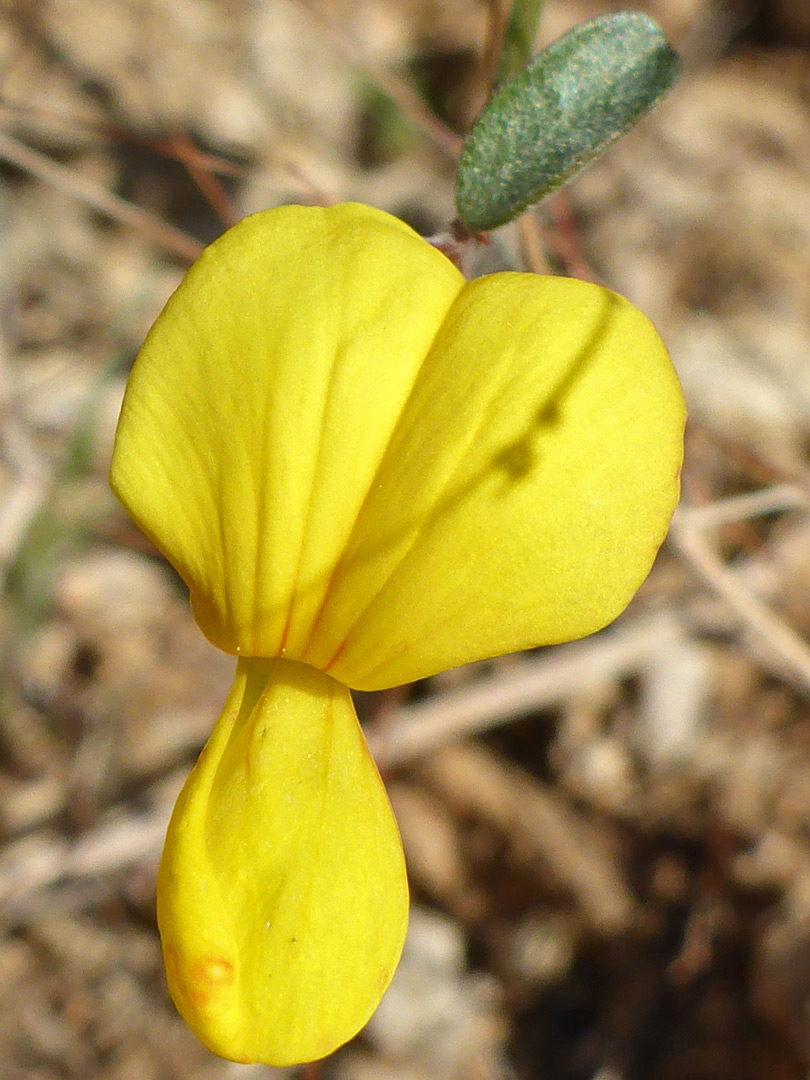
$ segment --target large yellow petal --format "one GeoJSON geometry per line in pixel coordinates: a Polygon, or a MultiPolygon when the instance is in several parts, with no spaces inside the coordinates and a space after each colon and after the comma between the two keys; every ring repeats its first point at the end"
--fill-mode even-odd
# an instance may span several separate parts
{"type": "Polygon", "coordinates": [[[622,611],[649,570],[678,499],[684,416],[683,398],[665,348],[649,321],[628,302],[602,287],[570,280],[504,272],[468,283],[452,307],[421,370],[333,580],[303,658],[356,688],[371,689],[409,681],[460,663],[536,645],[572,639],[599,630],[622,611]]]}
{"type": "Polygon", "coordinates": [[[358,1032],[378,1003],[396,967],[405,934],[408,900],[401,844],[386,795],[360,730],[348,691],[330,677],[299,663],[283,660],[241,660],[226,708],[178,800],[167,836],[158,879],[158,917],[170,989],[178,1009],[201,1040],[218,1053],[238,1061],[282,1065],[324,1056],[358,1032]]]}
{"type": "Polygon", "coordinates": [[[120,423],[112,469],[112,487],[188,582],[196,617],[212,641],[231,652],[302,659],[355,687],[369,689],[415,679],[464,661],[589,634],[617,616],[649,570],[677,500],[684,414],[680,389],[663,345],[648,321],[626,301],[592,284],[525,274],[499,274],[467,284],[445,258],[395,219],[366,207],[346,206],[324,210],[285,207],[247,220],[216,243],[196,264],[156,324],[133,370],[120,423]]]}
{"type": "Polygon", "coordinates": [[[371,208],[351,204],[330,208],[281,207],[246,219],[213,244],[191,269],[151,330],[129,378],[112,461],[111,486],[137,523],[157,544],[189,585],[194,613],[207,636],[225,651],[247,655],[299,654],[359,511],[422,362],[448,310],[465,281],[450,262],[399,220],[371,208]]]}

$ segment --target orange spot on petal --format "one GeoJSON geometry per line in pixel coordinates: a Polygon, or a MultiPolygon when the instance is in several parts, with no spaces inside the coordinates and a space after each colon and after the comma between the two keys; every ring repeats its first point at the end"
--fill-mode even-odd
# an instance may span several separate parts
{"type": "Polygon", "coordinates": [[[197,1006],[204,1006],[208,1001],[216,996],[234,980],[234,965],[228,960],[218,957],[201,957],[186,965],[182,978],[183,990],[188,1001],[197,1006]]]}

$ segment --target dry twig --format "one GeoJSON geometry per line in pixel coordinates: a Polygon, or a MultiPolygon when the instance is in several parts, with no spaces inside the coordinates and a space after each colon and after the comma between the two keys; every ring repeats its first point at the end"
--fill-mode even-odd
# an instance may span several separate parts
{"type": "Polygon", "coordinates": [[[192,262],[202,253],[203,245],[185,233],[169,225],[147,211],[109,192],[103,187],[65,166],[52,161],[48,156],[31,148],[4,132],[0,132],[0,158],[81,201],[110,218],[134,229],[155,243],[183,259],[192,262]]]}
{"type": "Polygon", "coordinates": [[[483,746],[466,745],[447,748],[432,756],[420,769],[420,775],[441,792],[458,812],[484,817],[505,834],[528,857],[527,862],[545,876],[548,869],[571,890],[579,907],[597,932],[615,934],[628,926],[632,919],[634,902],[604,845],[603,835],[594,831],[552,790],[516,766],[504,763],[483,746]]]}
{"type": "Polygon", "coordinates": [[[296,0],[306,11],[328,31],[330,37],[347,58],[379,89],[436,145],[453,161],[457,160],[464,141],[437,117],[416,92],[403,80],[374,61],[345,30],[341,22],[326,13],[324,6],[314,4],[309,0],[296,0]]]}
{"type": "Polygon", "coordinates": [[[518,219],[517,224],[524,264],[532,272],[538,274],[550,274],[550,269],[544,247],[538,220],[534,209],[530,208],[518,219]]]}
{"type": "Polygon", "coordinates": [[[19,422],[16,410],[16,397],[6,355],[5,342],[0,342],[0,457],[7,468],[10,480],[0,503],[0,596],[4,591],[7,572],[17,553],[30,525],[46,500],[50,489],[51,477],[24,425],[19,422]]]}
{"type": "Polygon", "coordinates": [[[708,529],[739,520],[769,513],[808,507],[808,496],[799,488],[792,485],[782,485],[763,491],[735,497],[699,507],[681,507],[675,517],[670,534],[672,544],[699,577],[721,598],[752,633],[752,640],[764,646],[760,656],[762,662],[788,679],[806,696],[810,695],[810,646],[789,626],[764,603],[745,587],[717,554],[705,534],[708,529]]]}
{"type": "Polygon", "coordinates": [[[481,61],[481,80],[485,99],[493,87],[509,21],[511,5],[510,0],[487,0],[488,16],[487,35],[481,61]]]}
{"type": "Polygon", "coordinates": [[[458,739],[489,730],[534,710],[551,706],[571,694],[588,688],[606,679],[622,677],[644,665],[680,633],[677,621],[673,616],[656,615],[582,641],[557,647],[495,676],[433,697],[426,702],[404,707],[386,721],[385,725],[368,733],[369,747],[382,768],[393,768],[412,761],[458,739]]]}

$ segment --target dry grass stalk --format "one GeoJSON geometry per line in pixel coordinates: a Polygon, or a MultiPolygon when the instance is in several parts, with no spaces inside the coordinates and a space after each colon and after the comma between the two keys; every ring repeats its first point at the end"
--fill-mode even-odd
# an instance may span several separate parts
{"type": "Polygon", "coordinates": [[[744,586],[716,553],[705,534],[712,527],[768,513],[808,507],[808,497],[802,490],[792,485],[781,485],[774,488],[717,502],[703,507],[682,507],[676,515],[670,535],[673,546],[703,581],[720,596],[751,633],[761,662],[786,678],[806,696],[810,694],[810,646],[781,618],[744,586]]]}

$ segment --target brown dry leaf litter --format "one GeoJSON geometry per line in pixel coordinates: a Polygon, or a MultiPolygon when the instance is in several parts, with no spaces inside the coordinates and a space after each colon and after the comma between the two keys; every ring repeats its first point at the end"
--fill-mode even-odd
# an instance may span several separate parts
{"type": "MultiPolygon", "coordinates": [[[[515,265],[521,251],[556,268],[591,275],[626,293],[655,319],[673,351],[691,406],[682,508],[650,581],[617,626],[589,641],[470,667],[404,693],[361,697],[372,745],[389,780],[409,859],[415,900],[410,939],[391,992],[364,1034],[312,1076],[398,1080],[800,1080],[810,1066],[810,390],[810,29],[802,5],[774,0],[651,0],[645,5],[683,48],[688,74],[656,115],[519,227],[504,229],[486,254],[489,265],[515,265]]],[[[479,0],[35,0],[0,4],[0,649],[0,1076],[14,1080],[271,1077],[279,1070],[233,1066],[206,1053],[175,1014],[165,992],[154,922],[154,873],[170,805],[226,694],[232,665],[197,633],[178,582],[116,506],[106,487],[106,468],[126,371],[145,332],[196,250],[245,213],[285,201],[369,200],[431,232],[449,223],[455,134],[430,109],[462,128],[480,105],[492,5],[479,0]]],[[[543,41],[609,6],[596,0],[546,0],[543,41]]]]}

